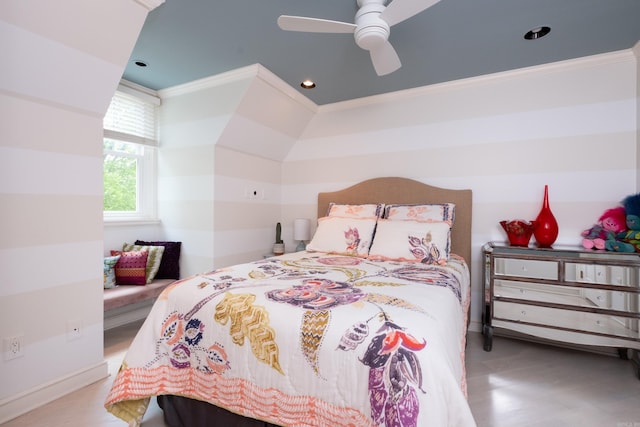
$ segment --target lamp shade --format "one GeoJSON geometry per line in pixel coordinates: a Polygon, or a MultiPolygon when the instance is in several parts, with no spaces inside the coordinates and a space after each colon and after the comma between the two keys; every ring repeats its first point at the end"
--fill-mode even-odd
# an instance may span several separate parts
{"type": "Polygon", "coordinates": [[[294,240],[299,241],[306,241],[310,239],[310,219],[294,219],[294,240]]]}

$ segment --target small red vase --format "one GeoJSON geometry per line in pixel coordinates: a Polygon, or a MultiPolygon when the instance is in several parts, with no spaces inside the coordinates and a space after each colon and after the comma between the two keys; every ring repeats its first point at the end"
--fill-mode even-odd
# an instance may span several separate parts
{"type": "Polygon", "coordinates": [[[536,226],[534,232],[534,236],[539,247],[548,248],[554,243],[558,235],[558,224],[549,206],[548,195],[548,185],[545,184],[543,206],[535,221],[536,226]]]}

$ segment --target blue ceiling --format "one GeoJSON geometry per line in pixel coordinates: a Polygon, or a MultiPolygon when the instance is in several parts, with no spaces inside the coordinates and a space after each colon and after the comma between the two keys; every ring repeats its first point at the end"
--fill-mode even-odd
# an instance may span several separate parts
{"type": "Polygon", "coordinates": [[[319,105],[337,102],[519,68],[631,48],[640,40],[640,0],[443,0],[421,13],[392,27],[389,39],[402,62],[402,68],[386,76],[376,76],[368,52],[357,47],[352,34],[330,34],[289,32],[279,29],[276,22],[278,15],[285,14],[352,22],[357,9],[356,0],[168,0],[149,14],[122,78],[153,89],[162,89],[258,63],[265,67],[319,105]],[[550,26],[552,31],[545,37],[535,40],[525,40],[523,34],[538,26],[550,26]],[[298,86],[303,79],[313,79],[318,87],[310,91],[298,86]],[[143,68],[134,64],[137,59],[149,65],[143,68]]]}

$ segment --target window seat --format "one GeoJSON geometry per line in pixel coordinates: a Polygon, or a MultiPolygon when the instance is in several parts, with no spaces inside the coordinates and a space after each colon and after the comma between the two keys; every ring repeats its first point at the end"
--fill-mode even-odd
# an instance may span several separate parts
{"type": "Polygon", "coordinates": [[[144,285],[120,285],[114,288],[104,289],[104,328],[105,330],[146,318],[153,303],[163,290],[176,280],[171,279],[156,279],[152,283],[144,285]]]}

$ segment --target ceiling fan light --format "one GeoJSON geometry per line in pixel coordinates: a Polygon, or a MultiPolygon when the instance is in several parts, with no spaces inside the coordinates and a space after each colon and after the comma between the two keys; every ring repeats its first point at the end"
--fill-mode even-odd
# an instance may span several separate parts
{"type": "Polygon", "coordinates": [[[357,45],[361,48],[369,51],[374,50],[385,44],[388,39],[390,29],[379,26],[368,26],[370,27],[358,28],[354,35],[357,45]]]}

